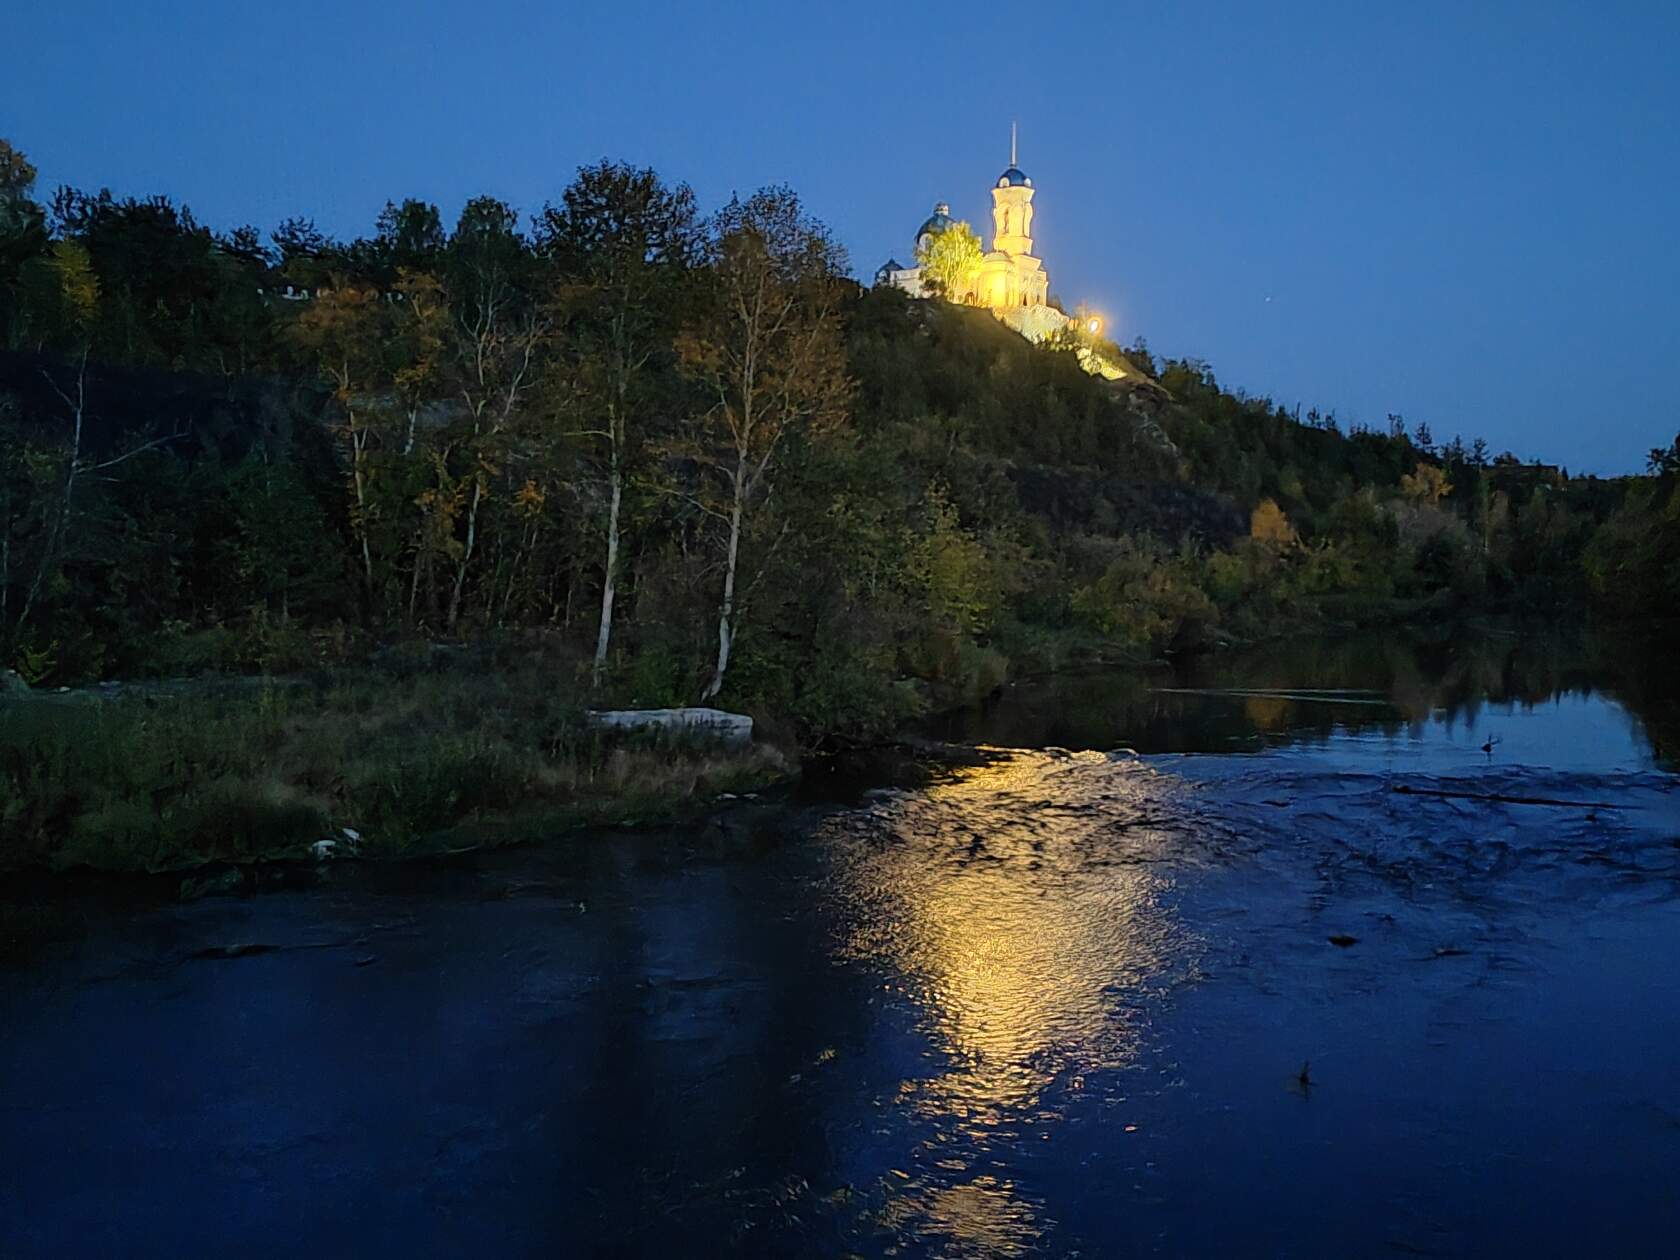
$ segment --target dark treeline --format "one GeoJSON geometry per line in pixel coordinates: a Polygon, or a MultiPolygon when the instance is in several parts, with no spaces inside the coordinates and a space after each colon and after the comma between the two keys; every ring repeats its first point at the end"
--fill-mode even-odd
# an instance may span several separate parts
{"type": "Polygon", "coordinates": [[[535,215],[479,197],[451,224],[420,200],[389,204],[367,238],[336,242],[304,219],[220,233],[165,198],[122,199],[61,188],[43,202],[25,157],[0,141],[0,662],[38,683],[217,670],[287,670],[355,658],[397,640],[527,634],[552,660],[556,686],[644,704],[723,698],[820,733],[881,728],[941,696],[986,689],[1015,668],[1106,650],[1155,653],[1298,627],[1473,606],[1663,613],[1680,597],[1680,437],[1641,478],[1578,479],[1392,421],[1375,432],[1225,392],[1203,364],[1154,360],[1141,342],[1123,353],[1160,382],[1109,384],[1082,372],[1071,346],[1032,347],[979,311],[857,287],[840,248],[787,188],[768,188],[705,217],[687,188],[611,162],[587,168],[535,215]]]}

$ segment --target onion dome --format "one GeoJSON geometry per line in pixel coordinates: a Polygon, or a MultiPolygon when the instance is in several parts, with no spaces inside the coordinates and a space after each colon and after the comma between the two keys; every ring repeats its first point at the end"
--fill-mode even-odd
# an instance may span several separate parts
{"type": "Polygon", "coordinates": [[[918,228],[914,239],[919,249],[927,238],[943,232],[953,224],[948,203],[938,202],[934,208],[933,214],[918,228]]]}
{"type": "Polygon", "coordinates": [[[996,187],[1032,187],[1032,180],[1017,167],[1012,165],[999,176],[996,187]]]}

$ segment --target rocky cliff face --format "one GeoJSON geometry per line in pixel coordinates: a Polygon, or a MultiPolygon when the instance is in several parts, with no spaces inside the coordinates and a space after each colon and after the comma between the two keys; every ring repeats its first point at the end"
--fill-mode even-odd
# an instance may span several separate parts
{"type": "Polygon", "coordinates": [[[1158,480],[1135,480],[1083,470],[1035,466],[1011,468],[1009,475],[1024,509],[1046,520],[1054,530],[1107,535],[1130,532],[1147,533],[1173,545],[1187,538],[1217,547],[1227,546],[1248,530],[1243,515],[1225,499],[1182,483],[1158,480]]]}

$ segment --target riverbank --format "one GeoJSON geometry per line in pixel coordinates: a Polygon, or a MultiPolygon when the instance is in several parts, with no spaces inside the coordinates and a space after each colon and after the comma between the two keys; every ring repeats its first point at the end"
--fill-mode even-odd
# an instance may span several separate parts
{"type": "Polygon", "coordinates": [[[532,666],[509,669],[448,668],[407,674],[375,669],[285,680],[244,679],[122,692],[9,696],[0,735],[0,869],[43,868],[155,873],[288,860],[415,857],[515,842],[570,827],[673,820],[696,814],[723,795],[757,791],[797,775],[797,757],[766,741],[731,747],[706,736],[604,731],[590,720],[576,689],[532,666]]]}
{"type": "MultiPolygon", "coordinates": [[[[0,701],[0,871],[174,873],[183,893],[253,890],[286,877],[280,868],[343,860],[419,858],[546,839],[576,828],[696,822],[723,802],[798,778],[804,749],[772,722],[753,743],[733,747],[706,737],[604,731],[590,721],[576,670],[548,654],[430,645],[423,651],[386,651],[353,668],[287,677],[106,684],[79,692],[11,694],[0,701]]],[[[1414,717],[1454,698],[1415,687],[1417,676],[1448,669],[1466,691],[1496,690],[1534,674],[1546,689],[1578,671],[1563,662],[1584,659],[1594,677],[1622,678],[1621,695],[1671,694],[1670,679],[1644,676],[1667,655],[1617,634],[1588,651],[1568,634],[1528,635],[1520,653],[1511,648],[1516,633],[1458,621],[1408,632],[1406,652],[1389,639],[1377,663],[1359,634],[1314,635],[1306,652],[1284,637],[1258,644],[1221,641],[1173,661],[1059,640],[984,689],[928,689],[918,718],[885,739],[828,740],[847,765],[837,770],[818,756],[819,779],[858,777],[857,765],[902,739],[1084,747],[1110,747],[1122,729],[1137,743],[1160,717],[1162,673],[1193,687],[1221,686],[1252,673],[1277,688],[1323,687],[1371,671],[1414,717]],[[1628,661],[1649,663],[1629,677],[1628,661]]],[[[1228,750],[1260,728],[1245,720],[1190,744],[1157,739],[1157,751],[1228,750]]],[[[1658,748],[1680,747],[1661,704],[1646,717],[1658,748]]]]}
{"type": "MultiPolygon", "coordinates": [[[[830,779],[836,755],[849,766],[898,761],[929,718],[966,711],[1022,680],[1006,672],[924,682],[906,723],[855,738],[819,731],[802,742],[772,720],[754,741],[734,744],[706,734],[610,729],[592,720],[576,664],[538,646],[524,654],[486,643],[405,645],[329,670],[279,676],[240,675],[102,682],[86,688],[26,689],[14,678],[0,700],[0,872],[82,873],[115,877],[162,876],[186,898],[285,886],[327,862],[429,858],[537,841],[579,828],[693,823],[734,799],[793,782],[813,756],[830,779]]],[[[1096,668],[1146,671],[1168,665],[1143,653],[1066,636],[1032,659],[1031,679],[1096,668]]],[[[635,707],[630,695],[613,691],[603,700],[635,707]]]]}

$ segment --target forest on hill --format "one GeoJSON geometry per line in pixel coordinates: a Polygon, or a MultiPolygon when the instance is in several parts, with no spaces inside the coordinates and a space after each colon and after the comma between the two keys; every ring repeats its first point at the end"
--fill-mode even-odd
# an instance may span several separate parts
{"type": "Polygon", "coordinates": [[[587,168],[534,215],[479,197],[450,225],[425,201],[390,202],[367,237],[338,242],[297,217],[271,231],[210,229],[173,201],[60,189],[43,198],[24,154],[0,141],[0,663],[36,686],[210,671],[289,674],[439,642],[518,642],[541,655],[550,685],[579,697],[651,705],[714,699],[783,721],[807,738],[879,732],[935,703],[984,692],[1015,672],[1094,657],[1146,657],[1303,628],[1477,609],[1638,617],[1669,613],[1680,600],[1680,436],[1638,476],[1582,479],[1392,418],[1374,430],[1224,389],[1205,365],[1114,346],[1154,380],[1110,384],[1081,372],[1074,343],[1031,346],[979,310],[857,286],[840,247],[788,188],[768,188],[705,216],[687,188],[609,161],[587,168]]]}

